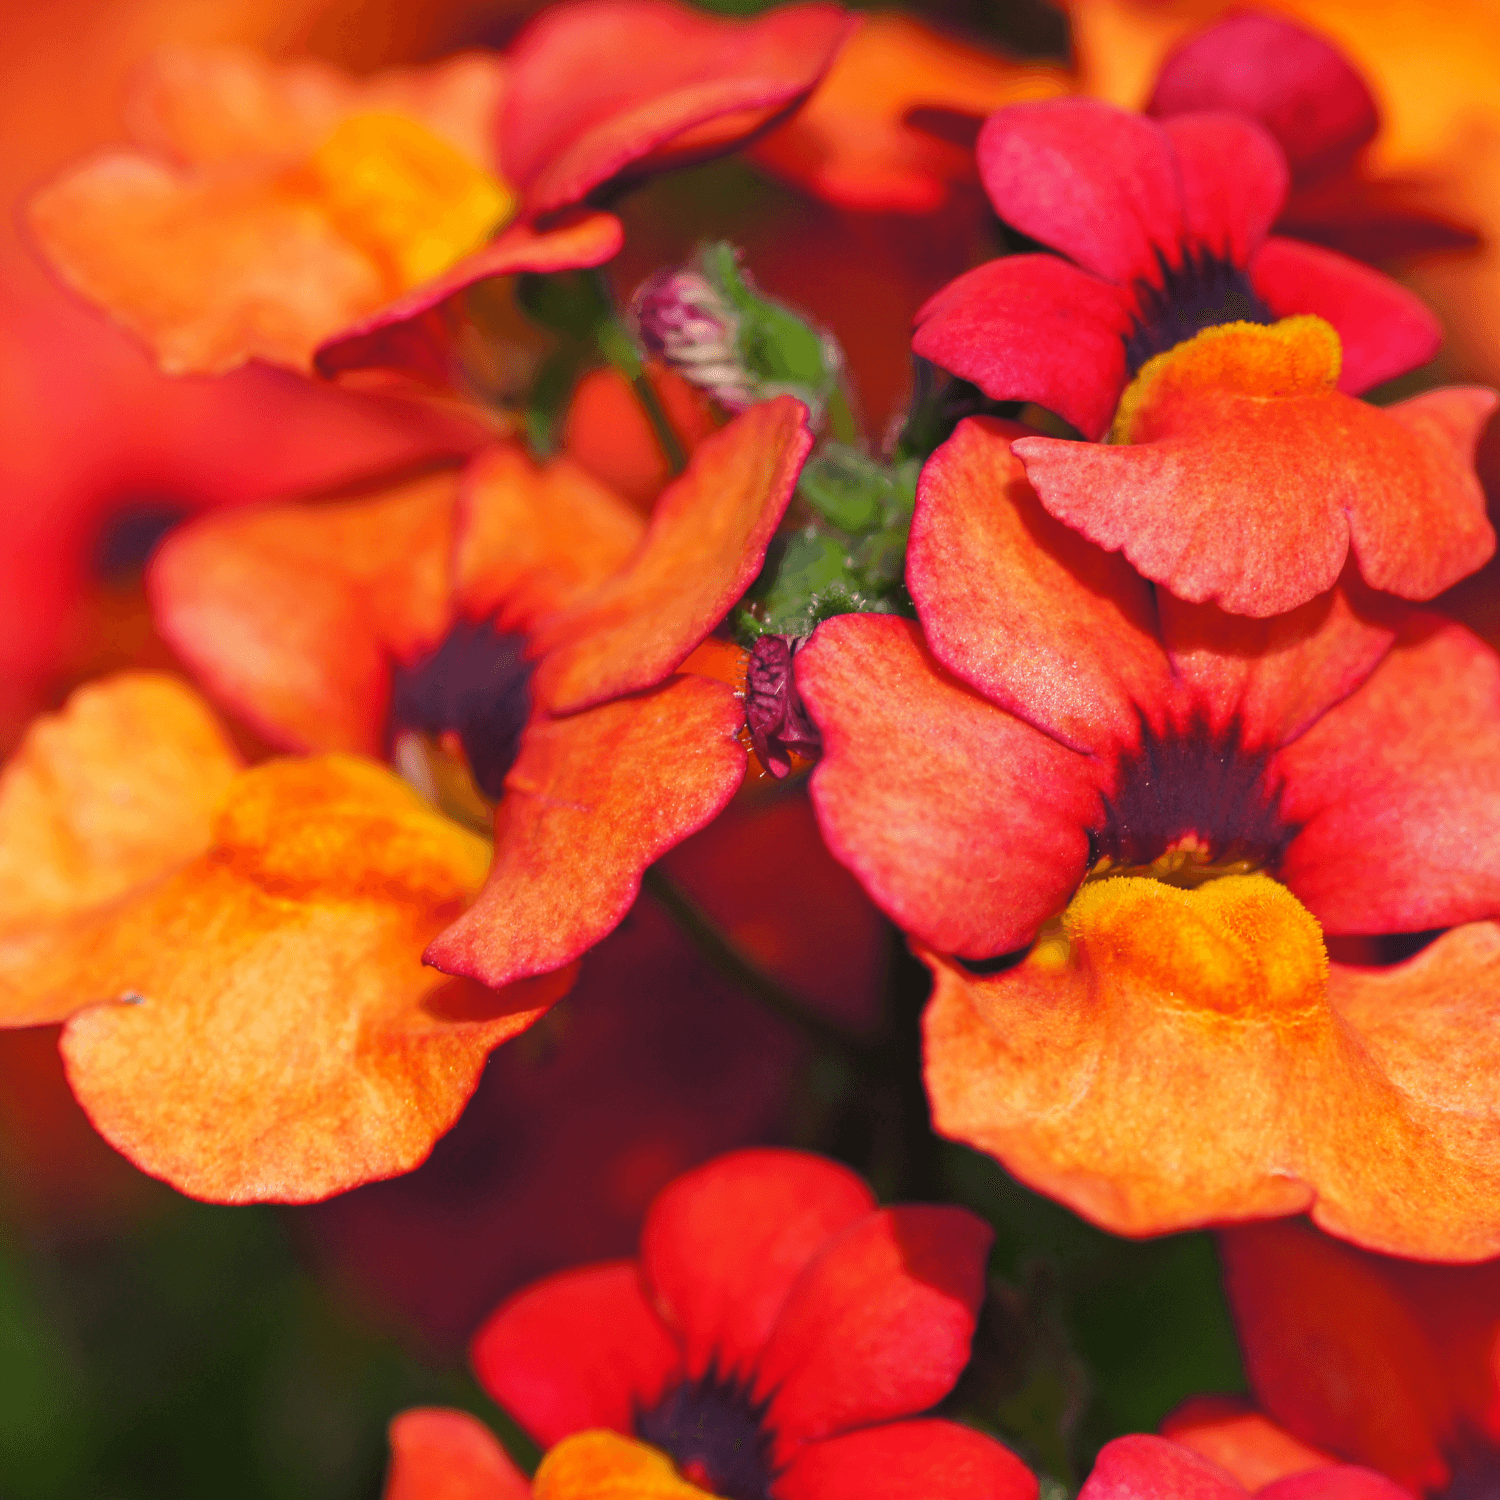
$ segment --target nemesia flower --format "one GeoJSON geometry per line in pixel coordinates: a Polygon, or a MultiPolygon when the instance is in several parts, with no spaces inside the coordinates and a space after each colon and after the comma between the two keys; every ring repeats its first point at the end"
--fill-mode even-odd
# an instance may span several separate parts
{"type": "Polygon", "coordinates": [[[1187,1500],[1241,1500],[1251,1492],[1268,1500],[1409,1500],[1403,1491],[1379,1474],[1366,1469],[1324,1461],[1323,1465],[1267,1482],[1256,1483],[1177,1442],[1145,1434],[1132,1434],[1105,1444],[1080,1492],[1080,1500],[1154,1500],[1165,1495],[1187,1500]]]}
{"type": "Polygon", "coordinates": [[[988,262],[941,290],[919,314],[913,349],[1000,399],[1036,401],[1105,445],[1029,437],[1017,449],[1048,511],[1187,599],[1262,617],[1294,608],[1333,586],[1351,549],[1367,582],[1403,597],[1426,600],[1483,563],[1495,546],[1471,466],[1474,442],[1495,401],[1489,392],[1461,389],[1430,392],[1382,412],[1351,397],[1429,358],[1439,345],[1437,324],[1414,297],[1372,270],[1317,247],[1266,235],[1286,192],[1286,167],[1274,142],[1254,122],[1231,115],[1188,115],[1157,123],[1090,100],[1056,100],[1002,110],[985,124],[977,150],[986,188],[1003,220],[1068,255],[1016,255],[988,262]]]}
{"type": "MultiPolygon", "coordinates": [[[[784,397],[754,408],[698,445],[684,475],[663,494],[647,527],[636,511],[564,458],[541,468],[514,447],[495,447],[475,459],[459,482],[441,477],[371,499],[314,507],[288,506],[210,518],[173,535],[157,556],[149,580],[161,631],[213,691],[274,744],[299,751],[347,751],[390,758],[421,783],[456,757],[485,798],[495,802],[495,854],[482,895],[428,946],[426,961],[493,986],[560,968],[606,934],[629,909],[646,866],[723,809],[744,776],[743,711],[729,686],[680,668],[750,583],[789,500],[810,441],[801,405],[784,397]]],[[[489,809],[470,794],[471,818],[488,822],[489,809]]]]}
{"type": "Polygon", "coordinates": [[[1197,1397],[1168,1419],[1169,1434],[1236,1471],[1299,1473],[1329,1454],[1379,1470],[1410,1491],[1442,1498],[1487,1493],[1500,1466],[1500,1261],[1470,1267],[1423,1264],[1370,1254],[1329,1239],[1296,1220],[1226,1230],[1221,1238],[1226,1284],[1257,1409],[1244,1399],[1197,1397]]]}
{"type": "Polygon", "coordinates": [[[990,1237],[989,1228],[962,1208],[920,1205],[877,1209],[867,1186],[845,1168],[800,1152],[757,1150],[726,1155],[678,1179],[659,1194],[646,1217],[639,1259],[556,1274],[509,1299],[480,1331],[472,1347],[475,1370],[486,1389],[547,1449],[532,1492],[550,1497],[640,1494],[691,1497],[944,1496],[1026,1500],[1037,1492],[1034,1476],[1001,1444],[957,1424],[918,1416],[947,1394],[968,1359],[990,1237]]]}
{"type": "Polygon", "coordinates": [[[622,177],[727,149],[806,96],[838,49],[849,23],[832,5],[796,6],[753,22],[703,16],[665,0],[583,0],[549,10],[521,37],[509,58],[473,53],[430,67],[352,80],[311,61],[274,66],[245,53],[179,50],[163,53],[143,78],[132,109],[142,150],[108,152],[75,169],[33,199],[30,223],[51,260],[75,289],[102,305],[152,346],[167,372],[226,370],[253,356],[329,375],[380,363],[412,364],[446,377],[428,336],[442,301],[486,277],[596,266],[619,251],[622,231],[613,215],[578,206],[586,197],[622,177]],[[616,66],[622,54],[635,60],[627,77],[616,66]]]}
{"type": "Polygon", "coordinates": [[[422,968],[420,950],[480,889],[490,853],[483,841],[436,813],[389,771],[347,756],[271,761],[246,771],[205,705],[180,683],[159,674],[125,674],[77,692],[63,715],[38,720],[0,780],[0,879],[5,917],[0,940],[0,1022],[15,1027],[66,1021],[60,1041],[70,1084],[101,1135],[139,1166],[194,1195],[225,1201],[311,1199],[416,1165],[462,1109],[490,1049],[533,1022],[569,986],[567,973],[495,994],[422,968]]]}
{"type": "Polygon", "coordinates": [[[811,789],[827,842],[922,949],[937,985],[926,1018],[926,1079],[937,1129],[989,1151],[1020,1177],[1115,1231],[1147,1233],[1211,1221],[1310,1211],[1331,1232],[1398,1253],[1473,1260],[1500,1251],[1500,1165],[1489,1139],[1500,1105],[1489,1016],[1500,930],[1500,657],[1463,628],[1369,592],[1348,572],[1337,589],[1288,616],[1257,622],[1179,600],[1047,516],[1009,448],[1016,426],[972,418],[928,461],[919,490],[906,578],[924,628],[884,615],[827,620],[796,658],[797,685],[824,738],[811,789]],[[1411,933],[1453,928],[1407,961],[1382,971],[1329,962],[1323,934],[1411,933]]]}

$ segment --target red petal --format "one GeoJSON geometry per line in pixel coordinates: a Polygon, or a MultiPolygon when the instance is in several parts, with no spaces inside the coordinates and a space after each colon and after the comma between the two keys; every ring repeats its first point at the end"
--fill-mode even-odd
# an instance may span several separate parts
{"type": "Polygon", "coordinates": [[[147,580],[158,629],[207,686],[275,745],[304,750],[381,751],[392,658],[411,657],[440,638],[452,620],[449,569],[457,475],[450,472],[424,477],[372,498],[318,506],[289,504],[205,518],[172,533],[154,556],[147,580]]]}
{"type": "Polygon", "coordinates": [[[1205,1396],[1190,1398],[1161,1424],[1161,1435],[1196,1452],[1233,1475],[1246,1488],[1256,1492],[1271,1481],[1311,1468],[1322,1468],[1337,1462],[1334,1458],[1296,1439],[1257,1411],[1248,1399],[1240,1397],[1205,1396]]]}
{"type": "Polygon", "coordinates": [[[537,631],[534,649],[545,653],[533,680],[533,692],[555,712],[568,712],[651,686],[676,669],[722,619],[760,571],[766,548],[788,504],[812,441],[803,405],[784,395],[750,409],[696,447],[685,473],[660,496],[642,547],[623,570],[573,609],[537,631]]]}
{"type": "Polygon", "coordinates": [[[749,1376],[797,1277],[835,1234],[870,1214],[876,1204],[868,1186],[851,1171],[821,1157],[785,1150],[748,1150],[726,1155],[677,1179],[655,1198],[640,1237],[642,1273],[665,1322],[681,1337],[687,1374],[697,1377],[713,1365],[721,1376],[749,1376]]]}
{"type": "Polygon", "coordinates": [[[1236,266],[1246,266],[1262,245],[1285,200],[1288,184],[1286,161],[1274,138],[1250,119],[1231,113],[1193,114],[1168,120],[1161,125],[1177,158],[1185,238],[1236,266]]]}
{"type": "Polygon", "coordinates": [[[610,932],[634,902],[644,868],[723,809],[744,776],[745,753],[737,738],[744,712],[729,688],[704,678],[680,675],[649,694],[615,701],[566,719],[536,719],[526,730],[496,818],[496,856],[479,899],[428,947],[426,961],[450,973],[469,975],[496,986],[561,967],[610,932]]]}
{"type": "Polygon", "coordinates": [[[915,624],[887,615],[845,615],[823,623],[796,660],[798,686],[824,737],[824,753],[810,786],[827,844],[898,924],[943,951],[979,959],[1014,950],[1030,941],[1040,923],[1060,908],[1085,872],[1088,856],[1087,828],[1098,810],[1091,763],[974,694],[944,672],[928,653],[915,624]]]}
{"type": "Polygon", "coordinates": [[[1247,1493],[1230,1475],[1197,1454],[1163,1438],[1145,1434],[1133,1434],[1107,1443],[1096,1458],[1094,1469],[1080,1491],[1078,1500],[1243,1500],[1247,1493]]]}
{"type": "Polygon", "coordinates": [[[1175,157],[1167,134],[1152,121],[1093,99],[1064,99],[1013,106],[993,114],[980,132],[976,153],[983,183],[1001,219],[1030,237],[1065,254],[1085,270],[1128,289],[1137,279],[1159,283],[1158,248],[1174,266],[1182,261],[1183,220],[1175,157]]]}
{"type": "Polygon", "coordinates": [[[1398,1486],[1386,1477],[1371,1470],[1349,1465],[1335,1465],[1287,1476],[1269,1484],[1258,1494],[1266,1500],[1410,1500],[1410,1490],[1398,1486]]]}
{"type": "Polygon", "coordinates": [[[1281,876],[1332,932],[1422,931],[1492,916],[1500,909],[1500,661],[1495,652],[1461,627],[1421,617],[1361,689],[1280,754],[1275,765],[1286,777],[1283,810],[1290,824],[1301,829],[1285,856],[1281,876]]]}
{"type": "Polygon", "coordinates": [[[622,172],[638,175],[674,162],[728,151],[811,93],[857,22],[830,3],[790,6],[752,21],[709,16],[666,0],[580,0],[553,7],[531,24],[512,50],[510,75],[501,117],[501,160],[506,177],[524,191],[527,214],[534,216],[573,204],[622,172]]]}
{"type": "Polygon", "coordinates": [[[1157,596],[1161,632],[1173,669],[1210,731],[1232,732],[1246,749],[1286,745],[1366,680],[1387,653],[1409,609],[1365,586],[1348,566],[1338,587],[1287,613],[1259,619],[1227,614],[1211,605],[1189,605],[1162,590],[1157,596]]]}
{"type": "Polygon", "coordinates": [[[945,1206],[905,1205],[872,1213],[839,1234],[807,1267],[793,1287],[758,1364],[753,1395],[771,1399],[765,1422],[776,1435],[774,1461],[782,1466],[803,1443],[926,1410],[947,1394],[967,1363],[978,1310],[984,1296],[985,1263],[994,1234],[988,1225],[967,1210],[945,1206]]]}
{"type": "Polygon", "coordinates": [[[1146,113],[1163,117],[1207,110],[1227,110],[1250,117],[1270,131],[1286,154],[1295,178],[1321,176],[1349,163],[1361,147],[1374,138],[1379,126],[1376,104],[1362,76],[1329,40],[1285,17],[1253,11],[1232,12],[1184,41],[1164,60],[1146,113]]]}
{"type": "Polygon", "coordinates": [[[1017,1456],[991,1437],[949,1421],[926,1419],[892,1423],[812,1443],[800,1450],[775,1484],[776,1500],[931,1500],[937,1475],[942,1500],[1036,1500],[1037,1480],[1017,1456]]]}
{"type": "Polygon", "coordinates": [[[907,579],[934,657],[991,701],[1067,745],[1088,752],[1136,742],[1142,714],[1153,720],[1171,692],[1170,668],[1155,633],[1155,607],[1150,587],[1122,558],[1105,553],[1045,513],[1008,444],[1026,429],[990,419],[969,419],[933,455],[922,471],[909,545],[907,579]]]}
{"type": "Polygon", "coordinates": [[[603,1427],[630,1434],[636,1409],[653,1405],[669,1380],[681,1373],[680,1351],[642,1295],[636,1264],[632,1260],[562,1272],[536,1283],[504,1303],[476,1334],[470,1353],[476,1376],[487,1392],[545,1448],[573,1433],[603,1427]]]}
{"type": "Polygon", "coordinates": [[[1439,1490],[1450,1478],[1441,1450],[1450,1436],[1444,1376],[1419,1320],[1382,1273],[1385,1263],[1294,1222],[1239,1226],[1221,1237],[1226,1289],[1233,1305],[1250,1379],[1263,1407],[1297,1437],[1351,1459],[1373,1465],[1418,1492],[1439,1490]]]}
{"type": "Polygon", "coordinates": [[[1104,436],[1126,382],[1125,339],[1131,328],[1133,302],[1127,293],[1050,255],[1020,255],[993,260],[957,278],[928,300],[918,311],[912,347],[916,354],[977,385],[992,399],[1032,401],[1063,418],[1091,440],[1104,436]]]}
{"type": "Polygon", "coordinates": [[[517,1468],[489,1428],[466,1412],[435,1408],[419,1408],[403,1412],[390,1423],[391,1461],[382,1500],[530,1500],[532,1486],[524,1474],[517,1468]]]}
{"type": "Polygon", "coordinates": [[[1277,316],[1308,312],[1326,319],[1338,333],[1344,350],[1338,388],[1355,396],[1425,363],[1437,354],[1442,342],[1442,327],[1427,306],[1414,294],[1386,276],[1339,253],[1275,235],[1267,240],[1249,266],[1254,290],[1277,316]]]}
{"type": "Polygon", "coordinates": [[[512,224],[482,249],[462,259],[443,273],[321,343],[312,358],[316,372],[327,378],[372,368],[402,370],[440,388],[452,382],[454,371],[448,328],[430,316],[444,300],[483,280],[526,272],[547,273],[598,266],[616,256],[623,243],[623,227],[612,214],[582,210],[558,219],[542,231],[523,223],[512,224]]]}

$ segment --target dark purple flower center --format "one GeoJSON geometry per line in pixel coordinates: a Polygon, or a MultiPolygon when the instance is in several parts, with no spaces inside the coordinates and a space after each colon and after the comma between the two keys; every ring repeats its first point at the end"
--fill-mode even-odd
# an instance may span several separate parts
{"type": "Polygon", "coordinates": [[[1296,831],[1281,815],[1279,786],[1273,785],[1269,773],[1270,752],[1246,750],[1233,730],[1216,735],[1200,722],[1174,727],[1160,736],[1144,724],[1138,746],[1120,759],[1114,787],[1102,800],[1100,824],[1090,831],[1092,864],[1106,861],[1109,870],[1158,868],[1153,872],[1172,880],[1171,855],[1183,855],[1181,879],[1189,883],[1226,866],[1273,870],[1296,831]]]}
{"type": "Polygon", "coordinates": [[[190,508],[184,501],[168,494],[148,493],[124,497],[103,523],[94,543],[90,560],[91,572],[96,579],[106,582],[123,580],[139,573],[162,538],[190,514],[190,508]]]}
{"type": "Polygon", "coordinates": [[[1452,1470],[1448,1485],[1435,1495],[1435,1500],[1500,1500],[1500,1449],[1491,1438],[1467,1426],[1451,1444],[1447,1456],[1452,1470]]]}
{"type": "Polygon", "coordinates": [[[1149,359],[1172,348],[1212,326],[1239,321],[1268,325],[1277,321],[1277,317],[1256,294],[1245,269],[1203,247],[1187,247],[1180,267],[1171,265],[1158,248],[1159,280],[1138,279],[1133,286],[1138,306],[1132,329],[1125,337],[1127,372],[1132,379],[1149,359]]]}
{"type": "Polygon", "coordinates": [[[531,665],[525,658],[525,636],[496,630],[491,622],[459,621],[433,650],[409,664],[398,663],[393,669],[387,733],[388,749],[402,733],[414,732],[437,737],[449,733],[457,735],[476,786],[492,802],[500,799],[505,778],[519,751],[521,736],[529,717],[531,665]]]}
{"type": "Polygon", "coordinates": [[[772,1436],[764,1422],[767,1402],[754,1403],[746,1387],[734,1379],[721,1377],[712,1367],[702,1378],[684,1381],[668,1390],[652,1409],[635,1414],[635,1432],[639,1438],[669,1455],[685,1478],[725,1500],[768,1500],[773,1476],[770,1454],[772,1436]]]}

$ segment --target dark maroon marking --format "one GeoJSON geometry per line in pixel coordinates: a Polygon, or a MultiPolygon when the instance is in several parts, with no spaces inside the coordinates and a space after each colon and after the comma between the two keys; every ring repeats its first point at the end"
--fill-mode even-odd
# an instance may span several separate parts
{"type": "Polygon", "coordinates": [[[431,734],[457,733],[476,785],[488,799],[500,800],[505,778],[519,751],[521,736],[530,715],[531,664],[525,659],[525,636],[496,630],[490,622],[459,621],[433,650],[411,664],[396,664],[393,670],[387,734],[388,748],[403,731],[431,734]]]}
{"type": "Polygon", "coordinates": [[[796,686],[793,662],[795,651],[791,638],[770,634],[761,636],[754,645],[747,668],[745,704],[747,722],[757,756],[778,780],[789,775],[791,753],[814,756],[821,750],[821,738],[806,709],[796,686]]]}
{"type": "Polygon", "coordinates": [[[719,1376],[712,1367],[702,1378],[682,1382],[668,1390],[650,1410],[637,1412],[634,1424],[637,1437],[668,1454],[687,1478],[725,1500],[768,1500],[774,1474],[771,1464],[772,1435],[764,1421],[768,1402],[755,1403],[742,1383],[719,1376]]]}
{"type": "Polygon", "coordinates": [[[95,579],[105,582],[125,580],[141,571],[155,548],[170,530],[187,518],[191,508],[184,501],[168,494],[143,493],[121,499],[111,513],[104,518],[94,542],[90,559],[90,571],[95,579]]]}
{"type": "Polygon", "coordinates": [[[1466,1423],[1456,1437],[1451,1440],[1444,1455],[1451,1466],[1451,1476],[1447,1485],[1434,1493],[1434,1500],[1496,1500],[1500,1495],[1500,1447],[1492,1438],[1466,1423]]]}
{"type": "Polygon", "coordinates": [[[1278,318],[1256,295],[1246,270],[1202,247],[1187,248],[1181,266],[1171,266],[1159,248],[1156,252],[1160,275],[1157,280],[1138,279],[1134,285],[1138,308],[1132,329],[1125,337],[1127,371],[1132,379],[1149,359],[1189,339],[1211,326],[1240,321],[1268,325],[1278,318]]]}
{"type": "Polygon", "coordinates": [[[1100,825],[1090,831],[1091,863],[1103,857],[1126,867],[1148,866],[1184,839],[1195,836],[1207,847],[1209,861],[1216,864],[1246,859],[1262,869],[1274,869],[1297,830],[1280,812],[1280,787],[1271,783],[1269,769],[1270,751],[1246,751],[1233,730],[1214,735],[1200,722],[1175,727],[1161,736],[1143,724],[1138,748],[1120,756],[1114,789],[1102,798],[1100,825]]]}

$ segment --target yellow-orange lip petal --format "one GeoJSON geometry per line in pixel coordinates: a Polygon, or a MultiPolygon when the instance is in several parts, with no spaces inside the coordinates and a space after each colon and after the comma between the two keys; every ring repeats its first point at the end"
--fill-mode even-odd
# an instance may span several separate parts
{"type": "Polygon", "coordinates": [[[710,1500],[710,1494],[680,1476],[668,1456],[649,1446],[608,1430],[591,1430],[572,1435],[548,1450],[533,1480],[533,1500],[710,1500]]]}

